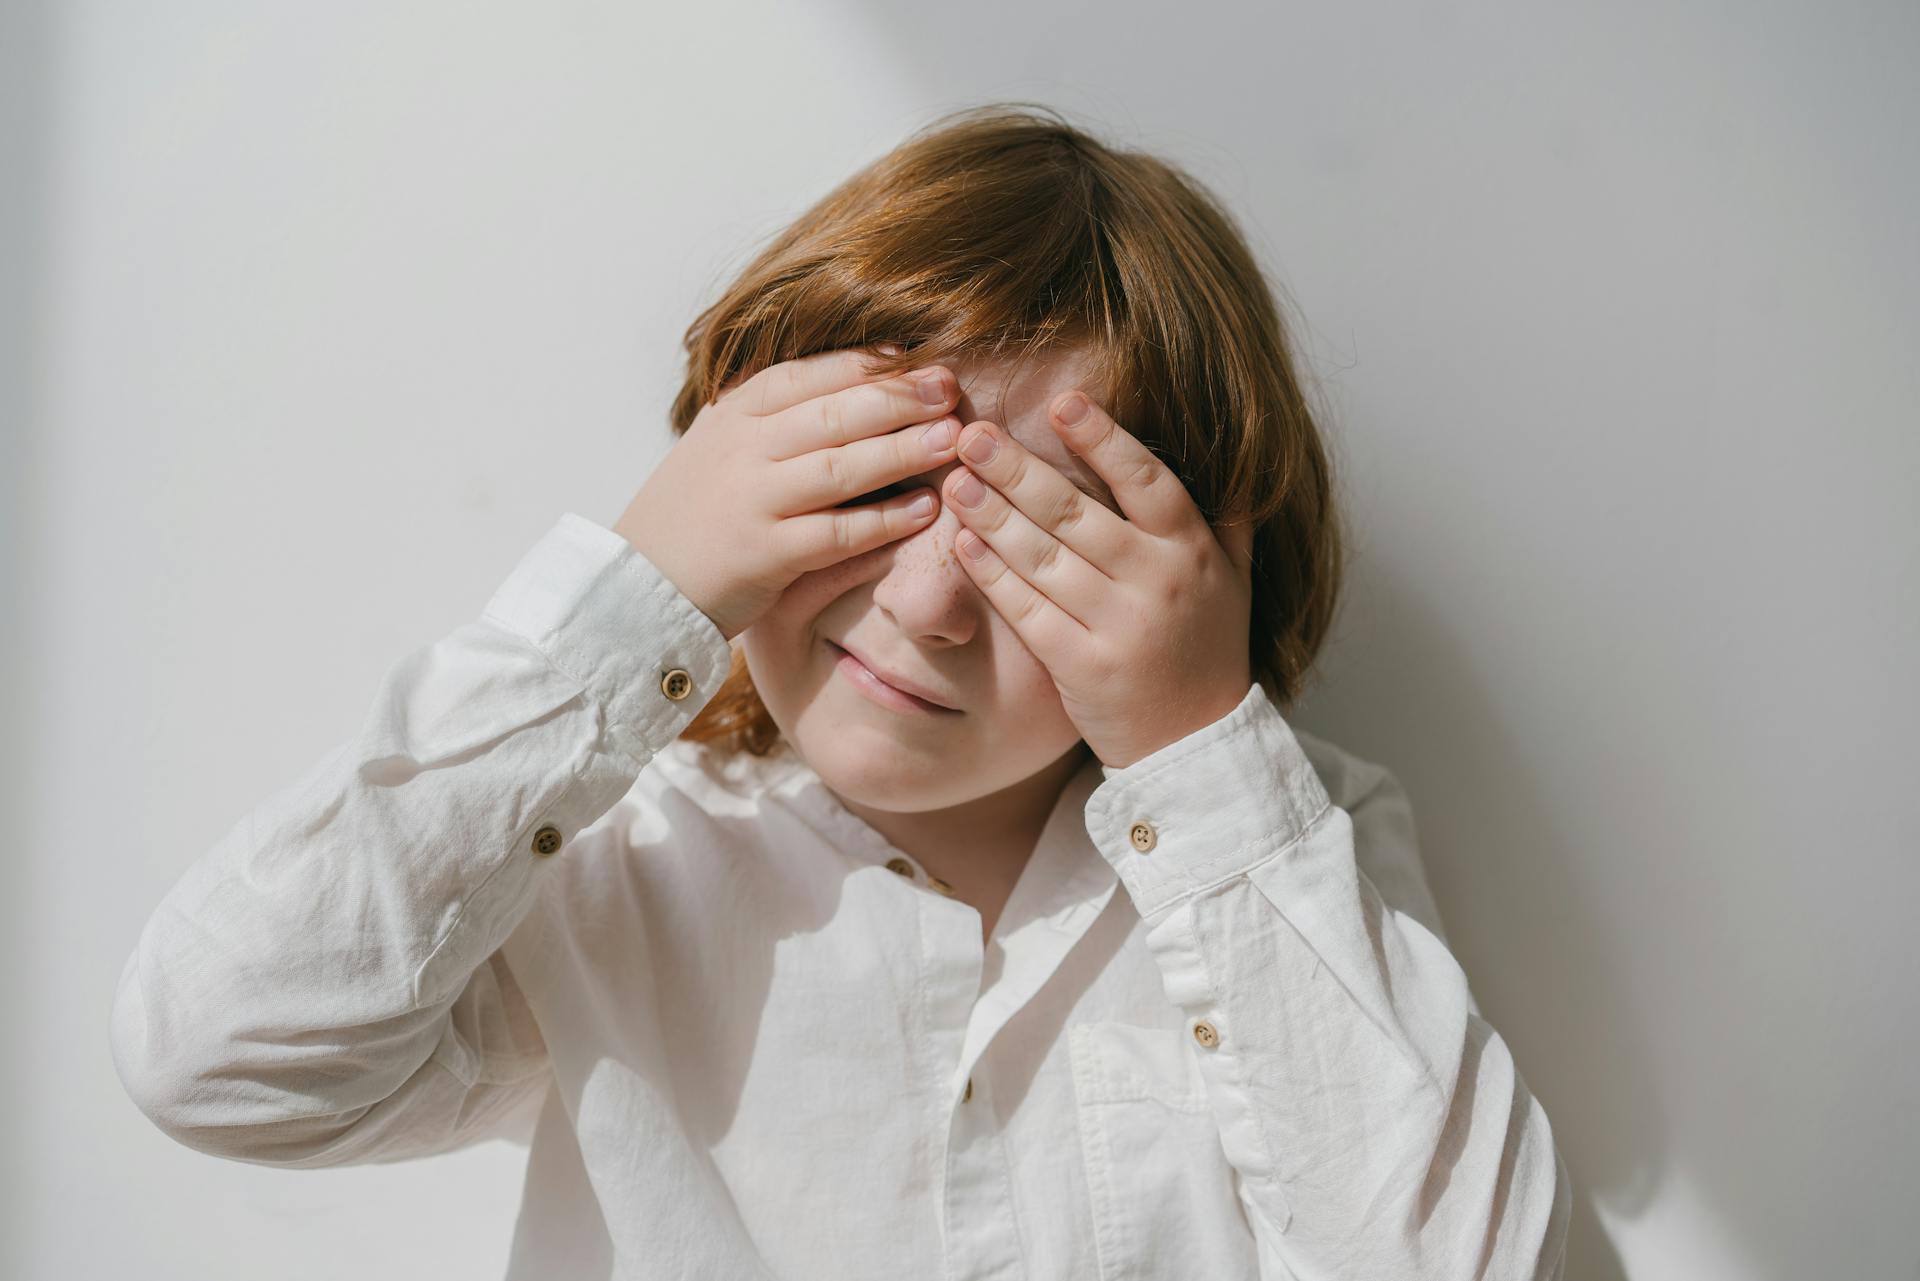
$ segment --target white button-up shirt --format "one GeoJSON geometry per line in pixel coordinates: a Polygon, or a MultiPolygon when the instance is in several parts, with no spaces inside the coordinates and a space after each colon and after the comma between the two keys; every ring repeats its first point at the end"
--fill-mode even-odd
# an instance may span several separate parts
{"type": "Polygon", "coordinates": [[[1408,797],[1389,772],[1288,726],[1258,683],[1225,718],[1121,770],[1091,760],[1064,789],[984,948],[978,914],[845,807],[785,744],[761,758],[676,738],[729,672],[731,648],[711,621],[618,534],[569,512],[520,561],[478,617],[390,668],[359,733],[243,818],[168,891],[126,962],[112,1015],[112,1054],[130,1096],[163,1132],[205,1153],[304,1168],[420,1157],[496,1137],[531,1145],[508,1277],[531,1281],[608,1276],[729,1278],[1530,1278],[1559,1276],[1570,1195],[1546,1119],[1447,949],[1422,875],[1408,797]]]}

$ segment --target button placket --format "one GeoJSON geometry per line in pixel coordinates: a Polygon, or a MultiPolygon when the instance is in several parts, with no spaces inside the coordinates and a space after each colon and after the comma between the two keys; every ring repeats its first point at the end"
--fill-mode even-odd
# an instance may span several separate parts
{"type": "MultiPolygon", "coordinates": [[[[922,873],[908,860],[898,855],[888,859],[883,866],[915,884],[919,884],[922,873]]],[[[956,895],[950,883],[930,873],[924,873],[927,886],[943,896],[952,898],[956,895]]]]}

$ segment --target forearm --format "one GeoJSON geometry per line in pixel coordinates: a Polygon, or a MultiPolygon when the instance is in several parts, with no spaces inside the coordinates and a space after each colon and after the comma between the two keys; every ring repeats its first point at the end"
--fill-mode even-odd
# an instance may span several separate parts
{"type": "Polygon", "coordinates": [[[501,586],[479,619],[404,658],[385,674],[359,732],[232,827],[168,892],[145,927],[119,981],[112,1021],[114,1060],[131,1095],[163,1131],[232,1156],[269,1151],[290,1162],[320,1152],[406,1087],[457,1106],[461,1094],[424,1079],[444,1069],[458,1086],[479,1086],[537,1050],[537,1032],[525,1021],[503,1021],[491,1064],[480,1065],[459,1033],[482,1028],[513,992],[468,984],[525,917],[558,853],[623,797],[654,752],[671,740],[720,684],[730,653],[716,631],[608,532],[573,516],[543,538],[501,586]],[[690,692],[675,700],[662,691],[662,670],[688,671],[690,692]],[[455,1018],[464,991],[473,1006],[464,1025],[455,1018]]]}
{"type": "MultiPolygon", "coordinates": [[[[1546,1117],[1521,1080],[1503,1040],[1475,1013],[1463,971],[1435,934],[1385,903],[1356,865],[1355,815],[1333,804],[1282,718],[1257,685],[1227,718],[1121,771],[1111,770],[1088,804],[1088,829],[1119,871],[1144,918],[1168,997],[1185,1012],[1229,1158],[1239,1171],[1258,1234],[1296,1276],[1537,1277],[1554,1275],[1564,1238],[1568,1191],[1546,1117]],[[1152,830],[1152,848],[1142,851],[1130,834],[1143,822],[1152,830]]],[[[1403,790],[1385,774],[1380,786],[1354,805],[1370,832],[1411,831],[1403,790]]]]}

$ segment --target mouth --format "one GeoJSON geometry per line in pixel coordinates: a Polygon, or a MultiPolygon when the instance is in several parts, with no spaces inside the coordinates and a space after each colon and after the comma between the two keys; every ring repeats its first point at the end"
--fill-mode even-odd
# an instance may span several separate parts
{"type": "Polygon", "coordinates": [[[951,716],[962,714],[959,710],[898,686],[875,672],[855,654],[831,640],[825,640],[826,647],[835,660],[835,671],[859,692],[875,703],[896,711],[951,716]]]}

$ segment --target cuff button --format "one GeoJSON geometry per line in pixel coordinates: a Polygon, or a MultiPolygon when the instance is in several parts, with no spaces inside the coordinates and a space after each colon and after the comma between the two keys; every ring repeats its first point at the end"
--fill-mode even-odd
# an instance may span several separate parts
{"type": "Polygon", "coordinates": [[[667,698],[676,702],[685,699],[692,690],[692,683],[690,675],[685,669],[675,668],[667,671],[662,675],[661,688],[667,698]]]}
{"type": "Polygon", "coordinates": [[[1157,835],[1153,825],[1142,820],[1134,822],[1130,830],[1130,842],[1137,851],[1144,853],[1151,851],[1157,843],[1157,835]]]}
{"type": "Polygon", "coordinates": [[[560,830],[555,826],[549,824],[539,828],[532,838],[531,849],[538,855],[544,857],[552,854],[559,849],[564,842],[560,830]]]}
{"type": "Polygon", "coordinates": [[[1194,1025],[1193,1034],[1197,1042],[1202,1046],[1208,1048],[1213,1048],[1219,1043],[1220,1037],[1214,1026],[1209,1022],[1202,1020],[1194,1025]]]}

